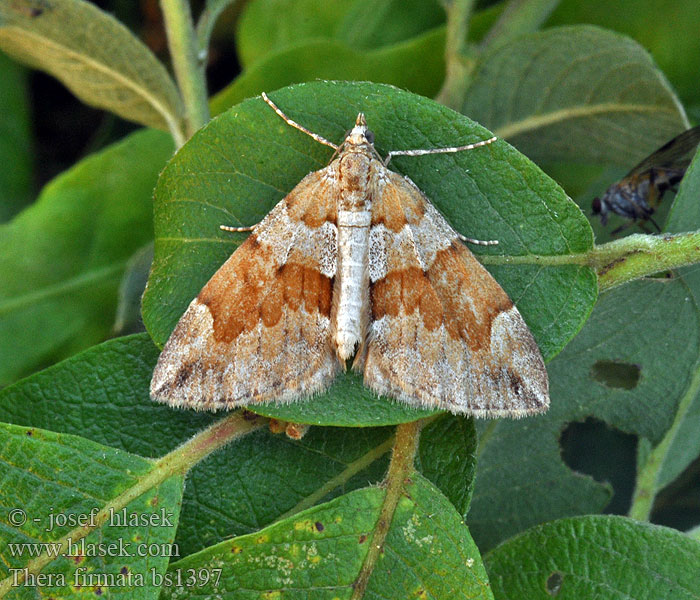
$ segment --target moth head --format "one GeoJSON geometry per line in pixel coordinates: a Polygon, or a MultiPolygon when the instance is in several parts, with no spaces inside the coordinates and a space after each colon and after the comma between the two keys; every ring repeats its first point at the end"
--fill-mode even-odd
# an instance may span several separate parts
{"type": "Polygon", "coordinates": [[[372,146],[374,141],[374,133],[368,129],[366,119],[364,113],[359,113],[356,119],[355,126],[348,133],[345,139],[345,143],[356,146],[365,146],[367,145],[372,146]]]}

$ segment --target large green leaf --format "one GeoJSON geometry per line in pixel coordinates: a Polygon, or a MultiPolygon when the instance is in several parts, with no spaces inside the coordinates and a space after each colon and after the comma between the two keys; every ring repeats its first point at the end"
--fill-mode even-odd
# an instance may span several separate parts
{"type": "Polygon", "coordinates": [[[166,135],[153,131],[144,131],[82,161],[47,185],[37,201],[7,224],[0,225],[0,364],[0,385],[5,385],[37,368],[104,339],[111,333],[115,315],[118,287],[129,257],[152,236],[152,213],[151,196],[158,172],[172,151],[172,143],[166,135]]]}
{"type": "MultiPolygon", "coordinates": [[[[300,442],[264,431],[257,431],[207,458],[190,471],[176,540],[183,556],[231,536],[249,533],[271,523],[288,513],[382,479],[385,474],[392,430],[385,428],[341,429],[335,428],[312,428],[300,442]]],[[[155,458],[173,450],[215,420],[215,415],[172,409],[148,399],[148,387],[158,352],[147,335],[141,334],[108,341],[44,370],[0,391],[0,420],[23,426],[51,429],[56,432],[82,436],[94,442],[143,456],[155,458]]],[[[426,427],[421,437],[418,465],[421,471],[464,511],[467,507],[473,482],[475,437],[472,420],[445,416],[426,427]]]]}
{"type": "Polygon", "coordinates": [[[0,171],[0,223],[6,221],[21,209],[30,199],[32,183],[31,131],[29,116],[26,70],[21,67],[0,53],[0,115],[0,164],[4,166],[0,171]]]}
{"type": "MultiPolygon", "coordinates": [[[[177,598],[185,588],[175,577],[191,569],[204,575],[196,591],[197,595],[236,598],[261,597],[265,598],[318,599],[350,598],[356,578],[365,559],[384,495],[383,489],[374,487],[356,491],[288,518],[256,533],[227,541],[172,564],[169,573],[172,583],[164,592],[164,598],[177,598]],[[217,575],[217,583],[212,576],[205,581],[206,573],[217,575]]],[[[458,513],[438,491],[415,472],[400,500],[382,551],[370,578],[365,598],[493,598],[479,553],[458,513]]]]}
{"type": "MultiPolygon", "coordinates": [[[[654,451],[650,457],[640,453],[638,492],[646,495],[649,504],[660,489],[675,479],[700,453],[700,426],[697,418],[700,353],[700,273],[694,266],[680,270],[672,279],[661,278],[638,281],[602,294],[591,316],[578,336],[549,365],[552,405],[548,414],[523,422],[496,422],[482,429],[481,450],[476,487],[469,515],[470,527],[481,548],[488,548],[534,524],[566,516],[602,510],[609,497],[604,487],[569,470],[562,462],[558,439],[567,424],[593,417],[638,437],[654,451]]],[[[683,231],[700,227],[697,191],[700,187],[700,163],[696,158],[680,188],[668,224],[669,231],[683,231]]],[[[617,459],[603,456],[609,466],[617,459]]]]}
{"type": "Polygon", "coordinates": [[[0,391],[0,420],[18,425],[48,429],[56,432],[85,437],[94,442],[146,457],[155,458],[171,450],[214,421],[214,415],[174,410],[148,399],[148,384],[159,352],[145,333],[112,340],[93,347],[7,387],[0,391]]]}
{"type": "Polygon", "coordinates": [[[547,26],[588,23],[614,30],[632,37],[649,52],[685,103],[696,105],[700,103],[700,89],[697,84],[697,75],[700,70],[700,37],[696,34],[700,27],[700,14],[696,0],[617,0],[612,11],[608,0],[562,0],[548,21],[547,26]]]}
{"type": "Polygon", "coordinates": [[[679,102],[665,78],[642,47],[627,37],[590,26],[574,26],[557,28],[518,37],[487,52],[479,61],[461,110],[509,141],[533,160],[544,161],[611,162],[623,165],[633,164],[686,127],[687,121],[679,102]]]}
{"type": "Polygon", "coordinates": [[[130,497],[128,493],[145,480],[153,469],[153,463],[145,459],[74,436],[0,423],[0,479],[3,483],[0,507],[0,597],[35,598],[38,589],[47,596],[78,597],[83,589],[99,596],[106,584],[83,579],[91,574],[121,579],[116,589],[139,598],[157,598],[159,589],[154,576],[163,574],[175,549],[171,546],[177,525],[184,478],[180,475],[170,477],[130,497]],[[41,585],[14,586],[25,568],[34,576],[40,573],[54,578],[41,585]]]}
{"type": "Polygon", "coordinates": [[[473,490],[477,463],[476,451],[477,443],[476,429],[474,425],[474,419],[446,414],[424,428],[421,434],[419,447],[416,459],[416,465],[423,475],[439,488],[463,516],[468,512],[473,490]]]}
{"type": "Polygon", "coordinates": [[[242,64],[246,69],[267,55],[312,41],[335,40],[355,49],[374,49],[407,40],[441,24],[444,19],[444,13],[436,0],[257,0],[247,3],[239,22],[237,40],[238,53],[242,64]],[[277,18],[269,18],[272,13],[277,18]]]}
{"type": "Polygon", "coordinates": [[[145,125],[173,132],[179,131],[182,117],[182,107],[176,87],[164,67],[144,44],[118,21],[89,2],[81,0],[14,0],[0,3],[0,48],[24,63],[47,72],[58,78],[80,99],[90,105],[109,110],[123,117],[145,125]]]}
{"type": "MultiPolygon", "coordinates": [[[[689,464],[700,456],[700,349],[696,363],[692,369],[693,377],[682,395],[680,408],[683,412],[677,416],[668,446],[664,451],[663,461],[657,466],[659,470],[657,484],[659,489],[671,483],[689,464]]],[[[698,201],[700,197],[700,153],[698,151],[681,184],[664,231],[673,232],[681,232],[700,227],[700,207],[698,201]]],[[[688,296],[685,301],[692,303],[700,318],[700,273],[697,268],[689,267],[680,271],[677,275],[685,283],[688,296]]]]}
{"type": "MultiPolygon", "coordinates": [[[[678,328],[680,346],[684,349],[687,337],[691,339],[689,346],[682,354],[682,365],[687,368],[687,373],[682,374],[683,387],[677,397],[673,412],[673,422],[661,440],[646,436],[641,440],[638,454],[637,483],[630,514],[638,518],[657,518],[655,503],[657,494],[682,474],[700,455],[700,354],[700,343],[696,342],[697,332],[693,330],[689,332],[678,328]]],[[[697,205],[698,192],[700,188],[700,153],[697,154],[681,184],[666,225],[666,231],[676,232],[700,226],[700,212],[697,205]]],[[[696,318],[700,323],[700,273],[694,266],[674,272],[675,282],[684,288],[685,296],[682,301],[695,312],[696,318]]],[[[683,307],[678,303],[666,307],[670,314],[674,314],[683,307]]],[[[695,522],[690,511],[685,511],[691,523],[695,522]]],[[[662,519],[664,507],[660,506],[661,514],[662,519]]]]}
{"type": "Polygon", "coordinates": [[[589,478],[571,472],[562,462],[559,437],[566,424],[592,416],[629,433],[634,433],[658,443],[672,423],[681,398],[691,386],[700,345],[700,315],[696,302],[690,301],[686,284],[680,280],[657,279],[635,282],[603,294],[581,333],[548,366],[552,404],[546,415],[519,422],[498,421],[487,427],[482,436],[475,491],[469,515],[470,527],[481,548],[488,548],[532,525],[557,518],[602,510],[609,498],[609,492],[589,478]],[[624,381],[624,372],[640,373],[638,380],[624,381]]]}
{"type": "Polygon", "coordinates": [[[554,597],[558,600],[579,600],[585,598],[603,598],[613,600],[642,599],[697,600],[700,596],[700,543],[677,531],[614,516],[587,516],[556,521],[536,527],[504,543],[486,555],[485,562],[495,597],[501,600],[549,600],[554,597]]]}
{"type": "Polygon", "coordinates": [[[402,43],[372,50],[357,49],[340,42],[331,40],[311,41],[267,55],[242,74],[212,100],[212,113],[217,114],[246,98],[293,83],[323,79],[338,79],[387,83],[427,96],[434,96],[439,89],[444,76],[444,64],[443,49],[445,37],[444,29],[437,29],[402,43]]]}
{"type": "MultiPolygon", "coordinates": [[[[156,192],[156,234],[155,261],[143,303],[144,324],[158,344],[162,344],[193,297],[245,236],[220,232],[219,224],[248,225],[258,222],[305,174],[326,164],[332,152],[284,123],[260,99],[246,101],[214,120],[181,149],[162,173],[156,192]]],[[[587,251],[592,241],[586,219],[560,189],[528,160],[501,141],[482,151],[394,159],[391,167],[410,176],[458,231],[475,238],[500,240],[498,247],[474,248],[488,259],[487,265],[498,265],[494,272],[518,306],[547,357],[554,355],[576,332],[589,312],[596,295],[596,281],[590,270],[576,266],[541,266],[550,257],[587,251]],[[515,258],[524,266],[505,266],[515,258]]],[[[435,103],[387,86],[364,84],[319,82],[290,87],[273,95],[292,118],[332,140],[340,141],[358,112],[364,111],[376,136],[378,150],[449,146],[489,137],[489,133],[467,119],[435,103]]],[[[257,406],[256,411],[288,420],[330,425],[375,425],[417,419],[422,413],[378,400],[361,386],[358,376],[342,376],[330,391],[310,400],[284,406],[257,406]]]]}

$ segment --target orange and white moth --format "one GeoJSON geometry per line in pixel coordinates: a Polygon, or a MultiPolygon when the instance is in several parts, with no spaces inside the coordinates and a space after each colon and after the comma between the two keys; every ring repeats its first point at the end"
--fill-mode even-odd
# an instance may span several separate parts
{"type": "Polygon", "coordinates": [[[327,389],[348,359],[370,389],[415,407],[437,408],[478,417],[520,417],[545,411],[549,405],[547,373],[538,346],[513,302],[462,242],[452,228],[411,180],[386,168],[390,156],[462,151],[489,144],[496,138],[465,146],[427,150],[394,151],[383,161],[375,149],[363,113],[339,147],[290,120],[263,94],[265,101],[290,124],[337,151],[328,167],[307,175],[256,227],[189,305],[166,344],[154,372],[151,384],[151,398],[174,406],[208,410],[226,409],[266,402],[294,402],[327,389]]]}

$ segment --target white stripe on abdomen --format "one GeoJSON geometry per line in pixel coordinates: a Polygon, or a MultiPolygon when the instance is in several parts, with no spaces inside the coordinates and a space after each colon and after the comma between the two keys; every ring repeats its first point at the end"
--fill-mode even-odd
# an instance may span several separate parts
{"type": "Polygon", "coordinates": [[[340,210],[338,214],[338,265],[337,276],[339,280],[337,287],[338,300],[335,329],[335,343],[340,360],[346,360],[354,354],[356,347],[363,339],[363,314],[369,308],[364,306],[367,301],[368,279],[368,249],[371,215],[369,211],[360,212],[340,210]]]}

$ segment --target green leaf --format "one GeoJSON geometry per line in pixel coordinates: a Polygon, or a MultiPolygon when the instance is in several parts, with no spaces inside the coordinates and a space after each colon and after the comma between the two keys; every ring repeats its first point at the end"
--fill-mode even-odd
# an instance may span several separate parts
{"type": "MultiPolygon", "coordinates": [[[[488,548],[532,525],[556,518],[601,510],[608,500],[605,488],[569,470],[561,461],[558,440],[565,425],[591,416],[641,438],[654,448],[652,455],[638,465],[637,497],[632,510],[649,515],[636,504],[648,503],[650,507],[657,492],[679,475],[700,452],[700,436],[697,419],[700,351],[700,284],[697,268],[681,269],[672,279],[648,279],[603,294],[583,330],[549,366],[552,404],[549,414],[523,423],[497,422],[482,429],[482,449],[475,492],[469,516],[471,530],[482,548],[488,548]]],[[[674,232],[700,227],[700,214],[697,201],[698,168],[697,157],[681,186],[667,227],[674,232]]]]}
{"type": "MultiPolygon", "coordinates": [[[[390,448],[391,430],[384,428],[348,429],[312,428],[300,442],[293,442],[284,436],[258,431],[219,451],[197,465],[189,472],[177,540],[183,556],[234,535],[249,533],[276,520],[301,505],[307,506],[382,479],[386,471],[386,454],[390,448]]],[[[188,410],[178,410],[150,401],[148,389],[158,352],[148,336],[141,334],[104,342],[0,391],[0,421],[82,436],[94,442],[151,458],[167,454],[222,416],[188,410]]],[[[430,467],[430,454],[423,463],[430,467]]]]}
{"type": "Polygon", "coordinates": [[[642,47],[629,38],[590,26],[556,28],[523,36],[496,47],[481,58],[465,98],[462,112],[485,125],[536,161],[610,162],[622,165],[633,164],[686,127],[687,121],[679,102],[665,78],[642,47]]]}
{"type": "Polygon", "coordinates": [[[696,303],[690,299],[686,283],[679,279],[653,279],[631,283],[603,294],[582,331],[549,365],[551,407],[546,415],[518,422],[497,421],[482,428],[475,490],[468,521],[474,536],[481,548],[488,548],[534,524],[566,516],[600,511],[607,502],[610,492],[591,479],[572,472],[562,462],[559,438],[567,423],[579,421],[592,416],[626,432],[638,434],[658,444],[672,423],[680,400],[692,383],[700,348],[700,314],[696,303]],[[631,370],[640,376],[629,383],[614,375],[631,370]],[[679,332],[683,332],[683,344],[678,344],[679,332]]]}
{"type": "Polygon", "coordinates": [[[349,10],[337,24],[334,35],[352,47],[363,48],[377,48],[410,39],[444,23],[445,13],[438,0],[357,0],[350,4],[349,10]]]}
{"type": "Polygon", "coordinates": [[[211,36],[217,21],[223,12],[228,8],[235,5],[235,0],[206,0],[205,7],[200,14],[196,29],[199,52],[207,52],[209,48],[211,36]]]}
{"type": "Polygon", "coordinates": [[[446,414],[425,427],[421,433],[416,465],[420,472],[444,493],[460,514],[467,515],[473,490],[477,461],[476,453],[477,437],[473,419],[446,414]]]}
{"type": "MultiPolygon", "coordinates": [[[[649,518],[657,493],[677,478],[700,454],[700,355],[700,344],[696,330],[687,332],[682,327],[675,330],[683,333],[682,349],[689,342],[681,364],[686,367],[687,373],[681,374],[683,387],[674,398],[676,402],[672,409],[673,421],[662,439],[641,440],[646,451],[638,453],[638,479],[630,515],[639,518],[649,518]]],[[[700,227],[700,213],[697,206],[697,195],[700,188],[700,153],[697,153],[684,178],[672,207],[665,230],[675,232],[700,227]]],[[[673,274],[675,281],[684,291],[684,307],[679,303],[665,306],[670,316],[687,307],[694,311],[696,323],[700,323],[700,274],[696,268],[688,267],[673,274]]],[[[664,352],[665,361],[671,362],[664,352]]],[[[674,352],[674,366],[676,361],[676,353],[674,352]]]]}
{"type": "Polygon", "coordinates": [[[311,41],[336,40],[353,49],[373,49],[407,40],[441,24],[444,20],[444,14],[436,0],[356,0],[352,2],[341,0],[256,0],[247,4],[240,18],[237,39],[237,49],[241,63],[246,69],[269,54],[277,53],[311,41]],[[278,18],[270,19],[272,13],[278,18]]]}
{"type": "MultiPolygon", "coordinates": [[[[214,120],[183,147],[163,171],[156,190],[156,240],[154,265],[143,302],[144,323],[156,342],[162,344],[193,297],[244,238],[219,231],[219,224],[248,225],[256,223],[308,172],[325,166],[332,152],[287,125],[266,105],[258,99],[246,101],[214,120]]],[[[474,247],[487,265],[498,264],[497,278],[509,271],[503,282],[547,356],[552,356],[577,332],[595,299],[597,286],[591,270],[561,264],[556,255],[585,252],[592,244],[587,220],[559,188],[529,161],[505,143],[496,143],[484,151],[394,159],[391,168],[410,176],[458,231],[482,239],[499,239],[498,247],[474,247]],[[516,260],[521,266],[502,266],[516,260]]],[[[443,147],[488,138],[489,133],[465,118],[433,102],[387,86],[370,84],[319,82],[290,87],[273,95],[294,120],[338,143],[359,111],[364,111],[376,135],[378,150],[443,147]]],[[[307,401],[283,406],[255,406],[255,412],[297,422],[333,425],[379,425],[414,420],[427,414],[376,399],[360,385],[358,376],[340,376],[330,391],[307,401]]]]}
{"type": "Polygon", "coordinates": [[[179,134],[182,116],[182,109],[178,93],[172,80],[164,67],[144,44],[119,22],[90,3],[82,0],[15,0],[0,4],[0,48],[25,64],[47,72],[56,77],[77,96],[87,104],[111,111],[123,117],[151,127],[179,134]]]}
{"type": "Polygon", "coordinates": [[[141,300],[147,281],[153,258],[153,242],[151,241],[134,252],[128,262],[119,287],[117,308],[113,330],[116,335],[126,335],[144,330],[141,318],[141,300]]]}
{"type": "Polygon", "coordinates": [[[695,156],[688,168],[685,175],[682,180],[675,198],[666,224],[665,231],[672,233],[682,232],[692,230],[700,226],[700,203],[697,202],[697,198],[700,197],[700,152],[696,152],[695,156]]]}
{"type": "MultiPolygon", "coordinates": [[[[294,442],[284,436],[257,431],[205,459],[190,471],[176,540],[183,556],[229,537],[252,532],[279,519],[283,515],[383,479],[385,473],[392,432],[387,428],[341,429],[334,428],[312,428],[302,440],[294,442]]],[[[82,436],[94,442],[151,458],[165,455],[221,416],[187,410],[175,410],[148,399],[148,386],[159,353],[146,334],[140,334],[105,342],[0,391],[0,421],[82,436]]],[[[420,470],[465,512],[472,484],[474,464],[474,434],[472,420],[445,416],[424,429],[418,462],[420,470]]]]}
{"type": "Polygon", "coordinates": [[[374,427],[409,422],[436,414],[438,410],[418,409],[385,397],[379,398],[362,384],[362,375],[349,372],[338,377],[328,392],[295,403],[254,405],[248,408],[258,414],[296,423],[307,423],[315,425],[355,427],[374,427]]]}
{"type": "Polygon", "coordinates": [[[252,533],[284,517],[352,490],[381,482],[385,476],[392,436],[390,428],[368,428],[358,429],[313,427],[298,443],[282,435],[273,435],[268,431],[261,430],[210,456],[190,472],[184,496],[181,523],[176,540],[183,555],[191,554],[232,536],[252,533]]]}
{"type": "Polygon", "coordinates": [[[592,598],[627,599],[634,598],[672,598],[676,600],[700,599],[700,543],[677,531],[613,516],[586,516],[578,518],[564,519],[536,527],[506,542],[486,555],[485,562],[495,596],[500,599],[561,600],[592,598]]]}
{"type": "Polygon", "coordinates": [[[245,70],[267,55],[310,40],[332,39],[334,30],[351,7],[351,3],[337,0],[326,1],[312,0],[256,0],[247,3],[239,19],[236,38],[238,58],[245,70]],[[278,18],[270,19],[271,14],[275,14],[278,18]]]}
{"type": "Polygon", "coordinates": [[[440,88],[445,70],[443,52],[445,34],[443,28],[434,30],[405,42],[374,50],[357,49],[336,41],[312,41],[271,53],[247,70],[212,100],[212,113],[217,114],[246,98],[293,83],[323,79],[365,80],[380,83],[387,83],[427,96],[434,96],[440,88]]]}
{"type": "Polygon", "coordinates": [[[0,346],[5,351],[0,365],[0,385],[4,385],[42,366],[102,340],[111,333],[116,307],[118,287],[130,255],[151,238],[151,195],[157,174],[172,151],[172,143],[166,135],[151,130],[135,134],[102,152],[85,159],[47,185],[37,201],[9,223],[0,226],[0,346]]]}
{"type": "MultiPolygon", "coordinates": [[[[79,586],[97,595],[106,587],[104,583],[90,583],[81,577],[98,574],[116,578],[130,574],[134,579],[117,586],[121,593],[138,594],[138,598],[157,598],[158,586],[154,584],[154,574],[163,574],[173,551],[172,543],[177,525],[184,477],[173,476],[130,497],[129,492],[153,470],[153,462],[78,437],[0,423],[0,478],[3,482],[3,496],[0,512],[0,598],[12,590],[15,577],[25,568],[35,575],[40,572],[55,578],[39,588],[48,596],[71,596],[79,586]],[[38,559],[29,555],[29,548],[42,553],[38,559]],[[132,518],[143,519],[143,525],[127,522],[132,518]],[[140,575],[143,579],[139,584],[135,577],[140,575]],[[102,552],[96,544],[104,544],[102,552]]],[[[15,588],[12,598],[35,598],[37,586],[15,588]]]]}
{"type": "MultiPolygon", "coordinates": [[[[664,459],[660,465],[657,485],[659,489],[664,487],[676,479],[685,468],[700,455],[700,368],[700,352],[696,363],[691,370],[692,378],[681,397],[681,401],[676,418],[677,428],[673,429],[668,448],[664,452],[664,459]]],[[[700,152],[698,152],[681,183],[665,228],[669,232],[679,232],[700,227],[700,208],[697,201],[700,196],[700,152]]],[[[696,268],[690,267],[680,271],[677,275],[685,284],[690,297],[685,301],[691,301],[700,322],[700,275],[696,268]]]]}
{"type": "MultiPolygon", "coordinates": [[[[164,590],[164,598],[176,598],[186,590],[176,575],[192,569],[200,573],[216,573],[213,569],[221,569],[217,586],[211,578],[197,589],[197,594],[204,596],[225,595],[231,598],[266,597],[305,598],[349,598],[368,548],[384,495],[382,488],[369,488],[353,492],[277,523],[256,533],[224,542],[170,565],[171,585],[164,590]]],[[[381,554],[369,581],[366,597],[401,598],[493,598],[479,553],[456,511],[440,493],[416,472],[399,503],[381,554]]]]}
{"type": "Polygon", "coordinates": [[[0,80],[4,83],[0,87],[0,164],[4,166],[0,171],[0,223],[5,222],[21,209],[30,199],[32,180],[31,132],[28,102],[26,71],[0,53],[0,80]]]}
{"type": "Polygon", "coordinates": [[[584,3],[577,0],[563,0],[547,22],[548,27],[581,23],[587,23],[607,28],[632,37],[651,54],[653,58],[686,105],[700,103],[700,89],[697,84],[697,75],[700,70],[700,37],[696,34],[700,27],[700,13],[695,0],[678,0],[666,3],[655,0],[617,0],[614,11],[610,9],[610,3],[605,0],[588,0],[584,3]]]}
{"type": "Polygon", "coordinates": [[[55,432],[81,436],[100,444],[143,456],[155,458],[171,450],[214,421],[214,415],[185,411],[179,411],[151,401],[148,397],[148,386],[159,352],[145,333],[112,340],[91,348],[5,388],[0,391],[0,420],[23,426],[49,429],[55,432]]]}

